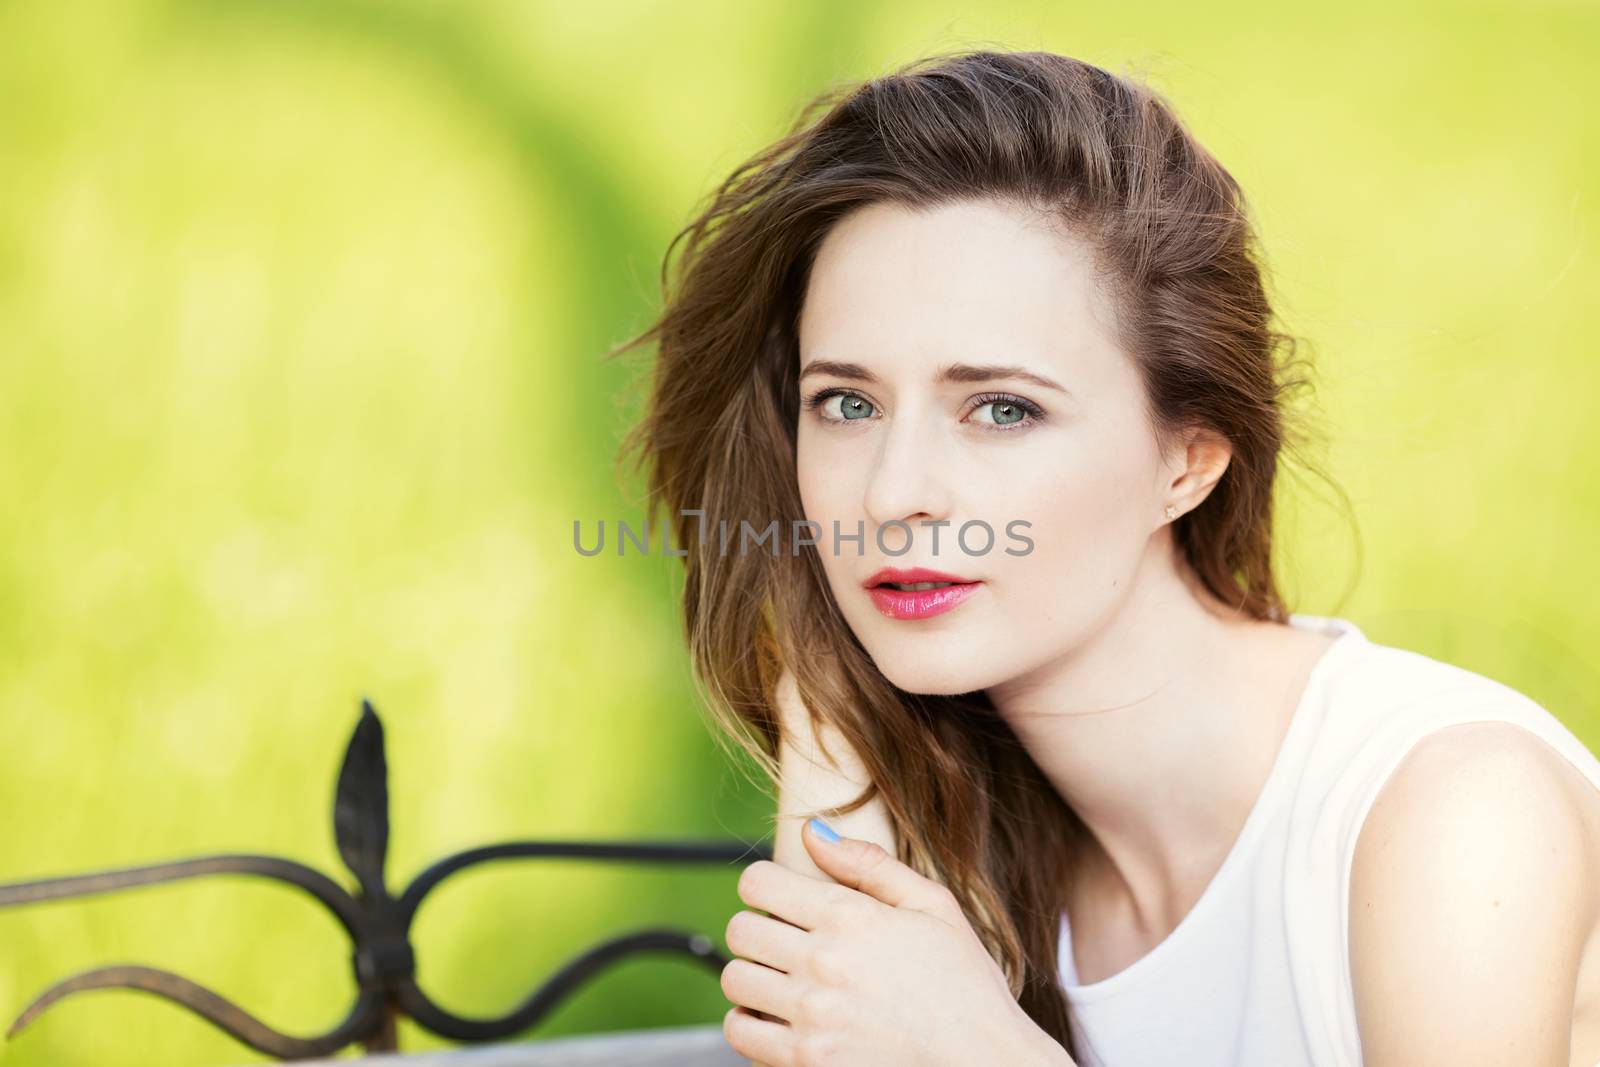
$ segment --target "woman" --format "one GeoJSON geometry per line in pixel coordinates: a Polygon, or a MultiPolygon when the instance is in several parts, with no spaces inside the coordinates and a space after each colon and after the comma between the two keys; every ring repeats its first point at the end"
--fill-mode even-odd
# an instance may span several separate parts
{"type": "Polygon", "coordinates": [[[1150,89],[1059,54],[975,52],[933,57],[818,99],[782,139],[735,172],[692,225],[660,320],[622,348],[659,341],[649,413],[625,443],[649,464],[652,503],[668,511],[685,554],[684,612],[695,669],[723,726],[779,782],[775,861],[749,865],[728,934],[726,1038],[739,1052],[765,1064],[1486,1064],[1591,1065],[1600,1059],[1600,763],[1547,709],[1486,677],[1370,639],[1348,619],[1290,613],[1274,584],[1271,503],[1280,456],[1297,443],[1288,425],[1291,339],[1275,331],[1240,187],[1150,89]],[[811,813],[825,813],[843,841],[799,829],[811,813]]]}

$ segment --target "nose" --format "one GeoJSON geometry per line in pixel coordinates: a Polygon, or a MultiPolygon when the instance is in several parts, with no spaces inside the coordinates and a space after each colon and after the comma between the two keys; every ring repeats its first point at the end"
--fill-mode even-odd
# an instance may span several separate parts
{"type": "MultiPolygon", "coordinates": [[[[885,433],[879,435],[880,444],[866,487],[864,510],[875,528],[894,520],[906,522],[916,543],[931,549],[933,529],[918,526],[918,522],[946,520],[950,517],[950,492],[944,472],[948,469],[938,436],[920,425],[915,419],[893,420],[885,433]]],[[[893,550],[905,544],[904,532],[897,534],[892,530],[883,534],[883,543],[893,550]]]]}

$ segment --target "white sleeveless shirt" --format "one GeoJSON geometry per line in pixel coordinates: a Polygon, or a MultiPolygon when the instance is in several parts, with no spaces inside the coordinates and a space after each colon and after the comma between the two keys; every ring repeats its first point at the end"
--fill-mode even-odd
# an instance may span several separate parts
{"type": "Polygon", "coordinates": [[[1236,841],[1194,907],[1156,948],[1109,978],[1078,985],[1068,916],[1062,913],[1059,965],[1082,1067],[1140,1067],[1181,1063],[1193,1067],[1354,1067],[1362,1063],[1348,951],[1349,878],[1358,831],[1382,784],[1419,739],[1450,724],[1490,720],[1519,724],[1549,743],[1600,789],[1600,761],[1561,721],[1531,698],[1491,679],[1411,651],[1372,642],[1350,620],[1292,613],[1291,626],[1339,634],[1313,666],[1273,765],[1236,841]]]}

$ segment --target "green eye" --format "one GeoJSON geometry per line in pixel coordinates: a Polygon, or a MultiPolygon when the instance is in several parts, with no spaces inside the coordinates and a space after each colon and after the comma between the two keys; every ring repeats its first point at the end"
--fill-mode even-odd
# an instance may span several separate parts
{"type": "MultiPolygon", "coordinates": [[[[1045,413],[1029,400],[1011,394],[991,393],[976,397],[977,405],[972,412],[991,411],[990,417],[973,420],[978,427],[987,432],[1020,432],[1044,421],[1045,413]]],[[[879,414],[874,404],[861,395],[840,388],[828,388],[801,398],[805,410],[815,411],[822,421],[835,424],[876,418],[879,414]],[[839,402],[836,414],[833,403],[836,398],[839,402]]]]}
{"type": "Polygon", "coordinates": [[[820,417],[829,422],[858,421],[873,417],[876,412],[873,404],[862,396],[839,389],[825,389],[805,398],[804,405],[808,410],[820,409],[820,417]],[[837,415],[832,412],[832,402],[836,398],[840,401],[837,415]]]}
{"type": "Polygon", "coordinates": [[[995,425],[1007,425],[1020,421],[1026,417],[1026,413],[1016,404],[1004,401],[992,401],[981,406],[978,410],[985,408],[993,409],[992,420],[995,425]]]}
{"type": "Polygon", "coordinates": [[[1003,393],[991,393],[976,397],[977,405],[973,410],[973,414],[986,411],[991,413],[989,418],[978,417],[973,421],[986,432],[1020,432],[1045,420],[1045,413],[1036,405],[1022,397],[1003,393]]]}
{"type": "Polygon", "coordinates": [[[872,405],[862,397],[847,394],[841,396],[840,412],[842,417],[847,420],[869,417],[871,413],[872,405]]]}

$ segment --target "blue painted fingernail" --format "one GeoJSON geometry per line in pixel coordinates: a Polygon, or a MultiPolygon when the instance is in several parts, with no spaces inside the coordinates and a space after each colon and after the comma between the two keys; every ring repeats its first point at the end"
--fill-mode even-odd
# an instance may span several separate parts
{"type": "Polygon", "coordinates": [[[825,822],[819,818],[813,817],[807,821],[816,834],[825,840],[832,842],[840,841],[840,835],[825,822]]]}

